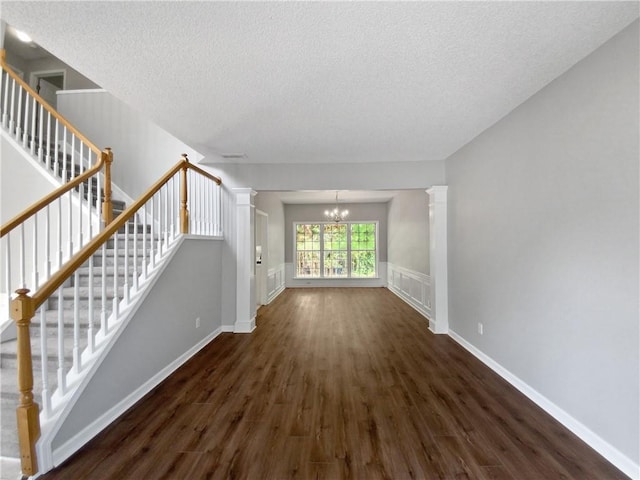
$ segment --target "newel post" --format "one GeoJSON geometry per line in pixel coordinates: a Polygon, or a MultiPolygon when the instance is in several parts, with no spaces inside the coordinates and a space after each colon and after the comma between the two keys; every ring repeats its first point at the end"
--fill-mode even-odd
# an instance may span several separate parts
{"type": "Polygon", "coordinates": [[[113,219],[112,189],[111,180],[111,165],[113,161],[113,153],[108,146],[102,153],[105,162],[104,171],[104,200],[102,206],[103,220],[105,226],[109,225],[113,219]]]}
{"type": "Polygon", "coordinates": [[[29,289],[20,289],[15,292],[19,295],[11,303],[11,318],[16,321],[17,331],[18,386],[20,394],[19,404],[16,411],[21,462],[22,473],[29,476],[36,474],[38,470],[35,445],[40,435],[39,412],[38,406],[33,400],[33,373],[30,334],[30,323],[35,313],[34,303],[32,297],[28,296],[29,289]]]}
{"type": "Polygon", "coordinates": [[[180,194],[181,198],[180,215],[180,226],[182,234],[189,234],[189,219],[188,202],[187,179],[187,171],[188,167],[187,165],[189,161],[186,154],[182,154],[182,158],[185,162],[181,170],[181,175],[180,194]]]}

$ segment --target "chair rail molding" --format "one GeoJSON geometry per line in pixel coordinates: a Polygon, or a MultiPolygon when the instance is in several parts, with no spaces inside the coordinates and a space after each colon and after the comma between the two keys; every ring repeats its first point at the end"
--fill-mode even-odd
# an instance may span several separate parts
{"type": "Polygon", "coordinates": [[[431,316],[430,329],[437,334],[447,334],[449,330],[448,319],[448,272],[447,249],[447,194],[448,186],[433,186],[425,191],[429,196],[429,244],[431,287],[431,316]]]}
{"type": "Polygon", "coordinates": [[[255,294],[255,250],[254,246],[255,226],[255,207],[254,200],[257,192],[250,188],[233,188],[232,191],[235,195],[236,211],[236,223],[237,227],[236,236],[237,240],[236,259],[237,264],[236,295],[236,319],[234,327],[234,333],[251,333],[256,327],[255,319],[256,315],[255,294]]]}

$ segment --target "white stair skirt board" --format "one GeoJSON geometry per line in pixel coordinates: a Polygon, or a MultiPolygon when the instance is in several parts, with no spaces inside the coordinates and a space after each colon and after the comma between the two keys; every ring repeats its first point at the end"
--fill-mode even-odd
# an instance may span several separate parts
{"type": "Polygon", "coordinates": [[[114,421],[154,388],[157,386],[186,362],[194,355],[218,336],[222,332],[222,328],[218,328],[155,375],[113,407],[91,423],[55,451],[53,453],[54,465],[59,465],[67,459],[114,421]]]}
{"type": "Polygon", "coordinates": [[[38,457],[41,463],[41,471],[48,471],[58,465],[63,461],[52,452],[52,442],[68,415],[102,362],[107,356],[115,343],[146,298],[184,241],[183,235],[174,242],[157,262],[155,268],[149,270],[146,281],[140,287],[131,297],[129,304],[123,305],[118,319],[110,325],[111,329],[103,344],[85,364],[82,376],[73,383],[69,385],[69,389],[65,396],[59,400],[60,410],[56,413],[41,426],[42,434],[36,445],[38,457]]]}
{"type": "Polygon", "coordinates": [[[640,465],[635,463],[625,455],[573,417],[512,373],[453,331],[449,330],[449,336],[463,347],[540,407],[576,435],[629,477],[635,480],[640,479],[640,465]]]}

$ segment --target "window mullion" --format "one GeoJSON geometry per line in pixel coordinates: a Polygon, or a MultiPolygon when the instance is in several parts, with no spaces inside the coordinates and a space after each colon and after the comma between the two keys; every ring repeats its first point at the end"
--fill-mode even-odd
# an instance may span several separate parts
{"type": "Polygon", "coordinates": [[[320,251],[319,255],[320,257],[320,277],[323,278],[324,276],[324,228],[325,224],[320,223],[320,251]]]}
{"type": "Polygon", "coordinates": [[[347,264],[348,278],[351,278],[352,274],[351,269],[352,269],[351,256],[351,223],[347,223],[346,230],[347,228],[347,264]]]}

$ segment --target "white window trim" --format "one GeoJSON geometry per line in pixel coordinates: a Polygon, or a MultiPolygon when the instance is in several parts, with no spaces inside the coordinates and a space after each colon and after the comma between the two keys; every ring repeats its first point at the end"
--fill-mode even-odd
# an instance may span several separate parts
{"type": "Polygon", "coordinates": [[[344,221],[338,223],[348,225],[347,232],[347,257],[348,275],[341,277],[328,277],[324,276],[324,225],[332,225],[336,222],[318,221],[293,221],[293,279],[300,280],[368,280],[379,279],[379,221],[375,220],[355,220],[353,221],[344,221]],[[350,224],[375,224],[375,240],[376,244],[375,253],[375,276],[369,277],[351,276],[351,231],[350,224]],[[320,276],[297,276],[297,257],[297,225],[321,225],[320,240],[320,276]]]}

